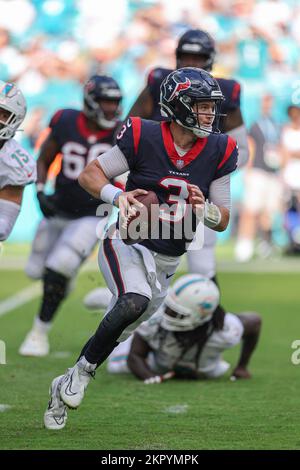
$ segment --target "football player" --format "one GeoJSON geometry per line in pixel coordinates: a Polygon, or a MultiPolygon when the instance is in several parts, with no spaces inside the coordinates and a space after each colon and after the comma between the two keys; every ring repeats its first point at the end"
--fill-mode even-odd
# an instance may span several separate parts
{"type": "Polygon", "coordinates": [[[107,368],[109,372],[114,373],[131,372],[146,384],[160,383],[167,378],[177,377],[182,378],[216,378],[222,376],[230,367],[229,363],[222,359],[222,352],[242,342],[240,358],[232,373],[232,378],[250,378],[251,376],[247,368],[249,361],[258,341],[261,327],[261,317],[253,312],[239,315],[227,312],[224,321],[224,327],[220,330],[214,329],[213,316],[219,301],[219,291],[214,282],[198,274],[188,274],[180,277],[170,289],[162,307],[147,321],[142,323],[130,338],[118,346],[109,357],[107,368]]]}
{"type": "MultiPolygon", "coordinates": [[[[216,78],[225,99],[221,104],[220,112],[225,115],[220,118],[220,128],[223,133],[228,133],[237,141],[239,149],[238,167],[245,166],[249,156],[247,134],[240,108],[240,84],[232,79],[216,78]]],[[[176,67],[198,67],[211,72],[216,54],[215,40],[206,32],[195,28],[185,32],[179,40],[176,50],[176,67]]],[[[170,73],[171,69],[156,68],[149,73],[146,86],[142,91],[130,111],[129,116],[138,116],[145,119],[161,120],[167,118],[161,115],[160,104],[160,86],[165,77],[170,73]]],[[[208,227],[205,227],[204,236],[204,244],[201,250],[187,253],[188,269],[190,273],[199,273],[212,279],[217,283],[216,274],[215,247],[217,241],[215,232],[208,227]]],[[[106,288],[99,288],[90,292],[83,301],[88,308],[104,308],[109,298],[109,294],[106,288]]]]}
{"type": "Polygon", "coordinates": [[[141,204],[135,196],[146,195],[149,189],[155,192],[161,206],[160,216],[156,222],[159,228],[158,236],[145,239],[139,243],[127,244],[121,239],[117,227],[100,243],[99,264],[107,284],[114,296],[108,311],[95,333],[83,348],[74,367],[70,368],[66,374],[55,378],[51,386],[51,399],[43,420],[48,429],[62,429],[66,422],[66,407],[77,408],[82,401],[87,386],[97,367],[101,365],[120,341],[124,341],[139,324],[156,312],[166,296],[170,281],[180,261],[180,257],[190,246],[201,220],[208,226],[217,231],[226,230],[230,215],[230,173],[236,169],[237,153],[236,143],[230,136],[219,133],[218,124],[220,115],[219,109],[223,96],[217,81],[206,71],[191,67],[180,69],[168,75],[161,85],[161,109],[171,121],[162,122],[143,120],[134,117],[127,120],[117,137],[117,145],[88,165],[79,177],[80,184],[94,197],[99,197],[105,202],[120,207],[120,225],[133,215],[141,204]],[[111,179],[129,170],[125,193],[109,183],[111,179]],[[169,234],[164,235],[165,226],[169,227],[169,234]],[[188,227],[184,227],[187,221],[191,222],[188,227]],[[207,202],[208,197],[213,203],[207,202]]]}
{"type": "MultiPolygon", "coordinates": [[[[68,292],[70,284],[82,264],[91,253],[97,242],[97,235],[101,230],[96,212],[99,205],[99,198],[93,198],[78,184],[78,177],[86,165],[111,148],[114,144],[116,132],[119,122],[121,91],[115,80],[107,76],[95,75],[88,80],[84,87],[84,104],[83,111],[72,109],[62,109],[53,116],[50,122],[50,133],[42,146],[37,163],[38,176],[37,183],[37,197],[44,217],[39,225],[33,242],[32,249],[25,271],[32,279],[43,279],[43,294],[40,307],[32,328],[19,349],[20,354],[26,356],[46,356],[49,351],[48,334],[55,314],[68,292]],[[59,152],[62,156],[62,165],[56,180],[54,194],[49,196],[44,191],[49,167],[59,152]]],[[[104,225],[106,217],[99,222],[104,225]]]]}
{"type": "Polygon", "coordinates": [[[15,84],[0,81],[0,242],[6,240],[10,234],[12,230],[20,211],[24,188],[26,185],[34,182],[36,178],[36,164],[34,159],[19,144],[13,137],[24,119],[26,112],[26,103],[23,94],[15,84]]]}

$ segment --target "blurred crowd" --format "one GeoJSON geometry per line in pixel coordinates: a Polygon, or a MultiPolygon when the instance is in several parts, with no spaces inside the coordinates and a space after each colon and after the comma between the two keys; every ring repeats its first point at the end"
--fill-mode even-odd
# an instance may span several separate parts
{"type": "Polygon", "coordinates": [[[100,0],[0,0],[0,75],[2,80],[17,82],[28,100],[28,111],[21,137],[22,144],[32,152],[40,132],[47,125],[49,118],[58,108],[82,106],[82,85],[89,75],[98,72],[110,74],[118,81],[124,94],[123,112],[125,116],[145,82],[148,71],[155,66],[175,67],[174,50],[179,36],[189,27],[201,28],[209,32],[217,40],[218,54],[213,72],[215,76],[232,77],[240,81],[242,86],[242,111],[248,130],[252,158],[247,169],[236,176],[233,193],[235,215],[231,231],[237,236],[236,257],[241,261],[251,258],[255,251],[254,241],[258,232],[261,236],[260,252],[266,257],[274,244],[291,246],[294,228],[300,244],[300,236],[297,219],[286,215],[293,210],[298,215],[298,201],[296,177],[300,160],[300,74],[300,5],[298,0],[200,0],[115,0],[105,3],[100,0]]]}

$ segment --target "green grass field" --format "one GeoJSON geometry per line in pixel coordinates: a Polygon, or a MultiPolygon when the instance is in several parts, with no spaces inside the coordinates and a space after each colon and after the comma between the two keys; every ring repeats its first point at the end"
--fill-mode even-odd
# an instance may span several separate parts
{"type": "MultiPolygon", "coordinates": [[[[73,363],[84,342],[89,338],[98,324],[100,315],[86,311],[82,304],[83,295],[102,281],[98,272],[84,272],[79,277],[76,288],[58,313],[51,335],[52,354],[46,359],[23,358],[18,355],[17,350],[31,324],[39,303],[38,297],[0,318],[0,337],[7,345],[7,365],[0,365],[0,404],[11,405],[10,409],[0,413],[0,449],[170,449],[300,449],[300,428],[299,367],[291,364],[291,343],[296,339],[300,339],[299,320],[299,274],[259,273],[219,273],[223,294],[223,303],[230,311],[254,310],[260,312],[263,318],[263,326],[261,340],[250,367],[253,377],[250,381],[229,382],[229,374],[218,380],[201,382],[171,381],[158,385],[147,386],[130,376],[110,376],[104,368],[98,370],[96,380],[90,384],[84,403],[78,411],[69,411],[69,419],[65,429],[54,432],[43,429],[43,415],[48,399],[48,387],[53,377],[60,374],[73,363]]],[[[1,283],[0,302],[29,285],[29,281],[21,270],[0,270],[1,283]]],[[[227,353],[225,357],[233,364],[238,357],[239,347],[227,353]]]]}

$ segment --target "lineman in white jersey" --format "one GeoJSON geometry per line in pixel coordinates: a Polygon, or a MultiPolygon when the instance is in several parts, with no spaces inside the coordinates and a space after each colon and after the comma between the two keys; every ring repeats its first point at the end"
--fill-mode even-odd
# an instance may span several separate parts
{"type": "Polygon", "coordinates": [[[0,81],[0,241],[6,240],[10,234],[12,230],[20,211],[24,188],[28,184],[33,183],[36,179],[36,164],[33,158],[21,147],[17,141],[13,138],[18,128],[24,119],[26,112],[26,103],[23,95],[19,89],[15,84],[0,81]]]}
{"type": "Polygon", "coordinates": [[[215,310],[219,302],[219,291],[214,282],[198,274],[191,274],[180,277],[169,290],[164,304],[154,316],[140,325],[130,337],[113,351],[108,360],[108,371],[112,373],[131,372],[146,384],[160,383],[165,380],[173,377],[198,379],[205,378],[216,378],[222,376],[229,369],[230,364],[222,359],[222,353],[227,349],[241,343],[241,353],[237,364],[232,371],[232,378],[250,378],[251,376],[247,368],[248,363],[257,343],[261,326],[260,316],[254,313],[245,313],[241,315],[226,313],[222,330],[215,330],[213,323],[213,318],[215,310]]]}

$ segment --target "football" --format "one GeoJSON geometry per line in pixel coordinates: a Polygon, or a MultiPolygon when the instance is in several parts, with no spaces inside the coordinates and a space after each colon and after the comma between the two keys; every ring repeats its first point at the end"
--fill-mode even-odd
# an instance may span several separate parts
{"type": "Polygon", "coordinates": [[[150,237],[153,231],[158,224],[159,216],[159,201],[154,191],[150,191],[145,195],[139,195],[134,198],[143,204],[143,208],[136,208],[136,214],[125,219],[120,217],[120,224],[119,229],[122,240],[125,244],[130,245],[144,240],[150,237]]]}

